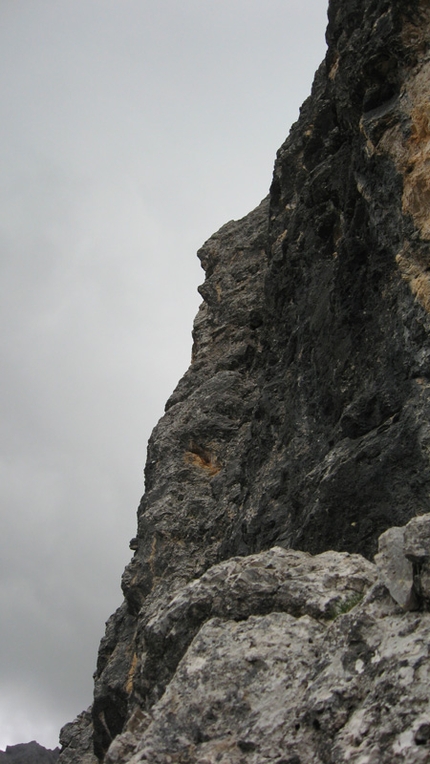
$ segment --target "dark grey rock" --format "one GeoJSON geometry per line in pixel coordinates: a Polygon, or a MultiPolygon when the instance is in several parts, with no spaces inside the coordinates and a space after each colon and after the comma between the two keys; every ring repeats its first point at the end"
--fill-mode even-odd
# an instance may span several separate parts
{"type": "Polygon", "coordinates": [[[58,760],[60,749],[58,748],[53,750],[47,749],[39,744],[35,740],[28,743],[7,746],[5,751],[0,751],[0,760],[1,764],[55,764],[58,760]]]}
{"type": "Polygon", "coordinates": [[[62,764],[72,764],[77,761],[80,764],[97,764],[97,759],[94,753],[93,736],[93,732],[90,708],[80,714],[74,721],[67,724],[60,730],[61,760],[62,764]]]}

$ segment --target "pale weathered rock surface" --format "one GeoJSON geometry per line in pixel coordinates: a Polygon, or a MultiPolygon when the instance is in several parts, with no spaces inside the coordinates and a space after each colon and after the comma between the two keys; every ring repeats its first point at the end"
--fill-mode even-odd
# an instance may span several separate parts
{"type": "Polygon", "coordinates": [[[164,764],[179,762],[190,764],[236,764],[268,762],[303,764],[358,762],[364,763],[427,762],[430,756],[430,700],[428,695],[430,635],[430,613],[403,613],[382,584],[375,584],[376,567],[360,556],[330,552],[314,557],[306,553],[277,548],[246,558],[237,558],[211,568],[200,579],[187,585],[163,610],[148,621],[145,632],[148,644],[158,653],[158,669],[168,660],[173,676],[160,700],[154,704],[151,713],[134,715],[124,732],[112,743],[106,758],[107,764],[150,762],[164,764]],[[173,673],[172,658],[179,663],[173,673]]]}
{"type": "MultiPolygon", "coordinates": [[[[226,224],[198,252],[206,276],[194,329],[193,362],[166,405],[166,412],[151,436],[145,473],[145,494],[139,506],[134,556],[123,577],[124,603],[109,620],[98,658],[90,725],[77,722],[60,757],[62,764],[83,761],[92,738],[97,757],[127,761],[134,753],[136,735],[147,745],[148,756],[177,761],[215,761],[210,741],[178,742],[172,730],[172,752],[166,750],[159,731],[174,723],[172,697],[180,698],[187,718],[188,688],[181,691],[179,676],[199,639],[207,639],[207,661],[216,661],[218,638],[240,653],[253,627],[262,640],[263,620],[271,634],[317,628],[322,659],[309,668],[308,687],[296,685],[300,729],[292,731],[286,716],[280,725],[285,737],[259,741],[237,738],[242,761],[338,762],[423,761],[428,754],[426,682],[428,613],[407,613],[379,593],[329,625],[321,615],[324,598],[315,581],[305,597],[316,607],[291,612],[279,599],[284,572],[280,553],[274,569],[263,572],[258,555],[276,546],[319,555],[332,549],[373,558],[380,533],[430,511],[430,312],[429,247],[430,149],[429,94],[430,17],[427,0],[330,0],[327,54],[296,124],[278,152],[269,196],[243,220],[226,224]],[[240,557],[254,562],[245,567],[248,580],[254,563],[257,571],[253,587],[246,585],[253,607],[243,605],[239,581],[222,584],[206,579],[221,565],[227,579],[240,557]]],[[[411,562],[414,584],[419,573],[421,605],[427,608],[427,562],[411,562]]],[[[228,650],[216,665],[221,684],[229,665],[228,650]]],[[[233,735],[246,735],[239,718],[233,717],[233,735]]],[[[259,705],[257,729],[265,729],[266,719],[259,705]]],[[[277,650],[264,644],[270,666],[277,650]]],[[[255,684],[255,692],[269,704],[263,688],[255,684]]],[[[332,602],[339,582],[327,587],[332,602]]],[[[324,558],[328,571],[335,558],[324,558]]]]}
{"type": "Polygon", "coordinates": [[[243,558],[234,558],[211,568],[199,579],[188,584],[165,607],[148,614],[141,621],[146,653],[140,669],[146,678],[141,686],[147,689],[146,702],[150,704],[162,694],[177,664],[200,627],[208,618],[217,617],[238,620],[243,620],[253,615],[274,611],[290,613],[295,616],[308,614],[317,619],[330,619],[344,608],[359,600],[376,578],[375,566],[360,556],[346,553],[327,552],[314,557],[304,552],[275,548],[266,552],[243,558]]]}
{"type": "Polygon", "coordinates": [[[406,558],[404,546],[405,529],[400,527],[393,527],[384,532],[379,538],[378,547],[378,553],[375,558],[380,578],[388,589],[391,595],[405,610],[416,609],[418,603],[413,593],[413,567],[411,562],[406,558]]]}
{"type": "Polygon", "coordinates": [[[406,526],[389,528],[379,539],[378,545],[379,551],[375,558],[381,580],[386,585],[394,599],[406,610],[429,609],[430,603],[430,515],[423,515],[412,519],[406,526]]]}

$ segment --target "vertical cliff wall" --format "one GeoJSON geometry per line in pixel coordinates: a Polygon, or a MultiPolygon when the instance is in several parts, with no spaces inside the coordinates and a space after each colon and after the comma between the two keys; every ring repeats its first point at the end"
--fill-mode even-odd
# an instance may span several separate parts
{"type": "MultiPolygon", "coordinates": [[[[198,252],[204,270],[203,301],[194,325],[193,362],[166,405],[166,412],[150,438],[145,475],[145,493],[138,510],[137,549],[123,576],[124,603],[110,619],[99,651],[93,708],[63,732],[61,762],[90,762],[101,759],[130,718],[144,725],[147,712],[162,696],[194,632],[167,643],[150,626],[176,594],[214,565],[235,556],[249,556],[275,546],[317,553],[330,549],[373,557],[380,532],[430,510],[429,428],[430,352],[428,340],[430,300],[429,217],[430,181],[430,14],[426,2],[397,0],[332,0],[329,8],[328,53],[316,76],[312,92],[277,157],[269,196],[243,220],[226,224],[198,252]]],[[[213,613],[213,605],[203,598],[189,617],[198,625],[213,613]]]]}

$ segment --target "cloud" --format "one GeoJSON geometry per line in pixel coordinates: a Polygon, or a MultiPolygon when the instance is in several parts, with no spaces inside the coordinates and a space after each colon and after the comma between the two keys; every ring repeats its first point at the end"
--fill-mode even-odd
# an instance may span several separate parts
{"type": "Polygon", "coordinates": [[[26,683],[19,688],[15,684],[2,686],[0,697],[0,749],[4,751],[7,745],[13,745],[17,742],[36,740],[41,744],[48,748],[56,747],[58,736],[58,722],[62,723],[61,716],[46,700],[41,692],[32,691],[26,683]]]}

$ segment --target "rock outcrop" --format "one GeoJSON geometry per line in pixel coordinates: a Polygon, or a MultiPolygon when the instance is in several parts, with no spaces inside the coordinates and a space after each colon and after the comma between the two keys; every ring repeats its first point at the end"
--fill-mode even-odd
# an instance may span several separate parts
{"type": "MultiPolygon", "coordinates": [[[[371,562],[381,533],[430,512],[430,347],[428,343],[430,299],[430,106],[430,13],[425,0],[330,0],[327,54],[298,120],[277,156],[269,196],[243,220],[226,224],[198,253],[207,278],[200,290],[204,300],[195,321],[192,363],[166,405],[166,412],[150,438],[133,558],[123,577],[124,602],[108,622],[98,655],[93,708],[62,732],[61,764],[107,762],[272,762],[293,764],[317,762],[425,762],[429,758],[430,720],[427,691],[429,620],[417,555],[402,562],[409,588],[405,600],[393,599],[383,581],[374,585],[377,569],[371,562]]],[[[403,560],[405,538],[397,535],[398,553],[403,560]]]]}
{"type": "Polygon", "coordinates": [[[186,762],[190,764],[259,764],[263,762],[298,764],[355,762],[380,764],[429,762],[430,752],[430,710],[429,687],[430,613],[405,613],[390,596],[384,585],[376,581],[376,567],[359,555],[329,551],[316,556],[276,547],[266,552],[231,560],[209,569],[200,580],[191,583],[145,626],[149,656],[157,654],[158,680],[168,686],[149,714],[137,709],[123,733],[112,743],[106,758],[107,764],[186,762]]]}
{"type": "Polygon", "coordinates": [[[39,744],[35,741],[11,746],[7,746],[5,751],[0,751],[0,764],[56,764],[59,756],[59,747],[54,750],[47,749],[39,744]]]}

